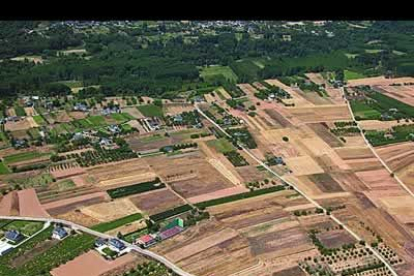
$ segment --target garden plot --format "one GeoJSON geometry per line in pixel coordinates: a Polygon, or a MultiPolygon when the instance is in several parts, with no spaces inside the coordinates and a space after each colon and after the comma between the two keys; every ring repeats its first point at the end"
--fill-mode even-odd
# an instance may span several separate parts
{"type": "Polygon", "coordinates": [[[130,200],[125,198],[126,199],[113,200],[115,201],[101,203],[86,207],[80,208],[80,211],[86,215],[103,222],[115,220],[129,215],[137,213],[140,211],[130,200]]]}

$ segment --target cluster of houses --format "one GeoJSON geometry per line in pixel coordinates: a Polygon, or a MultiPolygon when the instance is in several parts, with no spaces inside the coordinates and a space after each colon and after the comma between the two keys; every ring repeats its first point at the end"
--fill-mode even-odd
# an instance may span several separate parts
{"type": "Polygon", "coordinates": [[[96,250],[102,255],[106,258],[112,258],[117,257],[129,252],[129,250],[125,244],[120,240],[115,238],[107,239],[100,238],[96,240],[94,245],[96,250]],[[113,255],[108,255],[106,251],[108,249],[115,254],[113,255]]]}
{"type": "Polygon", "coordinates": [[[160,231],[158,233],[145,235],[136,240],[136,244],[140,245],[143,248],[147,248],[157,243],[158,242],[165,240],[174,236],[184,231],[184,221],[180,218],[176,218],[160,231]]]}
{"type": "MultiPolygon", "coordinates": [[[[0,241],[0,256],[2,256],[10,252],[20,245],[20,243],[29,238],[24,235],[19,231],[15,229],[11,229],[13,230],[9,230],[4,233],[4,239],[0,241]]],[[[59,225],[56,225],[52,233],[52,237],[53,239],[62,240],[68,236],[69,236],[67,229],[59,225]]]]}

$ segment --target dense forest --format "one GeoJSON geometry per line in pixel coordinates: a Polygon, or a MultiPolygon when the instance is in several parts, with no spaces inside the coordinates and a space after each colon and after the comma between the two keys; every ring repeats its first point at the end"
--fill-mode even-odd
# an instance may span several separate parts
{"type": "Polygon", "coordinates": [[[192,31],[191,40],[178,24],[160,24],[150,27],[146,24],[131,28],[116,25],[107,24],[104,31],[88,31],[57,22],[8,22],[0,22],[0,96],[7,97],[30,94],[43,95],[64,95],[70,93],[70,89],[62,81],[80,81],[84,87],[98,85],[96,89],[88,91],[105,95],[128,94],[159,96],[171,95],[171,91],[178,91],[208,87],[212,85],[227,85],[230,80],[221,77],[205,80],[200,77],[201,68],[211,65],[229,66],[238,77],[239,82],[249,82],[257,79],[297,74],[307,71],[318,71],[351,69],[369,75],[377,75],[391,72],[395,75],[405,75],[414,74],[414,22],[371,22],[366,27],[350,28],[350,22],[328,22],[321,30],[307,26],[287,30],[275,22],[256,23],[253,30],[236,31],[229,27],[211,28],[215,32],[192,31]],[[36,63],[28,58],[24,61],[12,59],[21,56],[39,56],[44,62],[36,63]],[[85,49],[81,54],[63,54],[64,49],[85,49]],[[291,41],[285,41],[282,37],[288,33],[291,37],[291,41]],[[262,66],[257,66],[256,60],[261,60],[262,66]],[[350,59],[346,54],[353,55],[350,59]]]}

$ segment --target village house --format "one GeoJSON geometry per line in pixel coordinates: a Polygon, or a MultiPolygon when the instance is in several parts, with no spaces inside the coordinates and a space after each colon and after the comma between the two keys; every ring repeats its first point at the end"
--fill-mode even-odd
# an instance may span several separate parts
{"type": "Polygon", "coordinates": [[[125,244],[119,240],[114,238],[113,238],[109,240],[108,244],[110,249],[118,253],[126,248],[125,244]]]}
{"type": "Polygon", "coordinates": [[[6,240],[15,243],[17,243],[24,239],[24,237],[19,231],[15,230],[10,230],[6,232],[5,231],[5,236],[6,240]]]}
{"type": "Polygon", "coordinates": [[[63,240],[67,235],[68,237],[68,235],[67,231],[62,227],[58,226],[53,230],[52,237],[52,238],[60,240],[63,240]]]}
{"type": "Polygon", "coordinates": [[[150,246],[155,244],[157,242],[156,240],[156,236],[151,234],[150,234],[140,237],[137,241],[137,242],[141,247],[146,248],[150,247],[150,246]]]}

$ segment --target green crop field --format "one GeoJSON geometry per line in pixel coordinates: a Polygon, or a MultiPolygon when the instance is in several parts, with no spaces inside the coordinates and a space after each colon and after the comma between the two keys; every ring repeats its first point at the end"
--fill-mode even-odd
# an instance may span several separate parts
{"type": "Polygon", "coordinates": [[[138,106],[137,108],[144,116],[149,117],[163,117],[163,113],[162,108],[156,105],[151,104],[149,105],[138,106]]]}
{"type": "Polygon", "coordinates": [[[139,213],[136,213],[113,221],[102,223],[92,226],[91,228],[96,231],[101,232],[103,233],[119,227],[124,225],[141,219],[142,217],[143,216],[139,213]]]}
{"type": "Polygon", "coordinates": [[[235,83],[239,80],[237,76],[232,69],[228,66],[211,66],[209,67],[204,67],[201,71],[200,73],[200,77],[204,79],[205,81],[209,81],[213,80],[218,76],[223,76],[223,77],[231,82],[235,83]]]}
{"type": "Polygon", "coordinates": [[[46,124],[46,123],[41,115],[37,115],[33,116],[34,121],[39,125],[43,125],[46,124]]]}
{"type": "Polygon", "coordinates": [[[112,119],[113,119],[119,122],[123,122],[131,120],[132,120],[136,119],[129,114],[127,113],[114,113],[110,115],[112,119]]]}
{"type": "Polygon", "coordinates": [[[10,172],[8,168],[4,163],[5,162],[0,162],[0,174],[8,174],[10,172]]]}
{"type": "Polygon", "coordinates": [[[41,230],[44,224],[43,222],[29,221],[21,221],[15,220],[8,224],[2,228],[4,231],[13,230],[17,230],[21,233],[26,236],[30,236],[41,230]]]}
{"type": "Polygon", "coordinates": [[[25,113],[24,108],[18,105],[15,105],[14,108],[15,112],[17,116],[26,116],[26,111],[25,113]]]}
{"type": "Polygon", "coordinates": [[[141,193],[153,190],[160,189],[165,187],[165,184],[160,182],[159,179],[155,179],[157,180],[151,181],[125,186],[108,190],[107,191],[111,198],[117,198],[127,196],[129,195],[141,193]]]}
{"type": "Polygon", "coordinates": [[[345,80],[349,80],[356,79],[365,78],[366,76],[358,72],[348,70],[344,70],[344,76],[345,80]]]}
{"type": "Polygon", "coordinates": [[[231,143],[225,138],[220,138],[220,139],[208,141],[207,144],[207,145],[212,147],[216,150],[221,153],[227,153],[232,151],[235,150],[235,149],[231,143]]]}
{"type": "Polygon", "coordinates": [[[202,202],[195,204],[198,208],[204,208],[222,204],[230,202],[239,200],[258,196],[266,194],[284,190],[285,188],[282,186],[275,186],[273,187],[267,188],[248,192],[230,196],[225,197],[202,202]]]}
{"type": "Polygon", "coordinates": [[[351,101],[351,108],[357,120],[376,120],[380,119],[381,115],[381,113],[377,110],[368,105],[363,102],[357,101],[351,101]]]}
{"type": "Polygon", "coordinates": [[[88,117],[87,120],[94,126],[103,126],[107,124],[103,116],[90,116],[92,117],[88,117]]]}
{"type": "Polygon", "coordinates": [[[4,162],[8,164],[16,163],[17,162],[25,161],[38,158],[45,156],[49,156],[51,154],[49,153],[43,153],[35,151],[30,151],[32,152],[25,152],[12,155],[11,155],[4,157],[4,162]]]}

